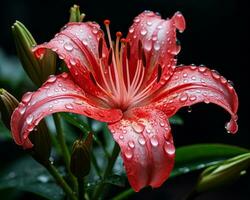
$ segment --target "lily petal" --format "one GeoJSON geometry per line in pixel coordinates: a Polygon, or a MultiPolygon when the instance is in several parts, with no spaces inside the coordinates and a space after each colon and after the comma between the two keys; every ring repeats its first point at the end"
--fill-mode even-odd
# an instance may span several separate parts
{"type": "Polygon", "coordinates": [[[15,110],[12,115],[11,120],[11,128],[13,137],[16,143],[25,147],[32,147],[32,145],[28,138],[29,133],[37,126],[41,119],[50,114],[57,112],[70,112],[84,115],[95,119],[100,121],[109,122],[115,122],[121,119],[122,115],[121,111],[117,109],[111,109],[107,108],[103,102],[94,101],[93,97],[85,93],[79,86],[74,83],[71,76],[66,73],[56,76],[52,76],[35,92],[29,92],[24,95],[20,104],[15,110]]]}
{"type": "MultiPolygon", "coordinates": [[[[155,13],[150,11],[145,11],[134,19],[134,24],[130,28],[127,37],[131,44],[131,55],[136,59],[130,59],[130,67],[135,68],[138,57],[138,44],[141,40],[143,49],[145,50],[147,67],[146,68],[147,72],[144,74],[148,74],[145,78],[146,80],[150,79],[151,82],[157,76],[157,67],[159,64],[163,68],[162,75],[162,81],[165,81],[169,79],[173,72],[176,64],[176,59],[173,58],[179,53],[180,49],[180,45],[176,41],[176,29],[182,32],[185,28],[185,20],[180,12],[175,13],[173,17],[170,19],[165,20],[155,13]]],[[[134,73],[134,70],[129,70],[132,72],[131,77],[134,73]]]]}
{"type": "Polygon", "coordinates": [[[236,121],[237,121],[238,97],[232,85],[223,76],[219,75],[217,71],[209,69],[203,66],[198,67],[194,66],[183,66],[177,68],[171,78],[164,87],[159,90],[154,96],[152,107],[162,110],[170,117],[176,113],[181,107],[188,106],[201,102],[210,103],[210,102],[218,105],[222,107],[226,110],[231,114],[231,119],[229,123],[227,123],[226,128],[229,132],[233,133],[237,132],[238,127],[236,121]]]}
{"type": "Polygon", "coordinates": [[[123,119],[113,124],[109,124],[109,128],[115,140],[120,146],[121,152],[129,182],[135,191],[138,191],[145,186],[150,185],[153,187],[159,187],[168,177],[172,169],[174,164],[175,150],[168,120],[168,118],[162,111],[154,109],[148,109],[143,107],[141,108],[135,108],[125,113],[123,119]]]}
{"type": "MultiPolygon", "coordinates": [[[[87,92],[99,96],[100,92],[102,95],[102,93],[95,84],[90,78],[90,72],[98,81],[102,80],[100,73],[100,68],[98,54],[98,47],[99,39],[104,36],[98,24],[91,22],[82,23],[69,23],[62,28],[61,32],[57,33],[53,39],[50,42],[39,45],[33,49],[36,56],[40,58],[43,56],[45,49],[50,49],[54,51],[58,54],[60,58],[64,60],[71,73],[78,85],[82,87],[87,92]]],[[[108,50],[105,41],[103,40],[102,45],[103,62],[106,62],[108,54],[108,50]]]]}

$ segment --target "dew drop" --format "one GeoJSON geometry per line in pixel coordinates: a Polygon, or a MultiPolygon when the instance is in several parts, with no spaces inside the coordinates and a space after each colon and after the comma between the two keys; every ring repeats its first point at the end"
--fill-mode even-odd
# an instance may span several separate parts
{"type": "Polygon", "coordinates": [[[185,78],[188,76],[187,73],[184,73],[183,76],[185,78]]]}
{"type": "Polygon", "coordinates": [[[180,97],[179,101],[180,100],[182,102],[183,102],[187,101],[188,97],[189,96],[185,93],[183,93],[180,97]]]}
{"type": "Polygon", "coordinates": [[[25,113],[26,109],[25,105],[23,108],[19,109],[19,111],[21,115],[25,113]]]}
{"type": "Polygon", "coordinates": [[[164,122],[160,122],[160,126],[163,127],[165,126],[165,123],[164,122]]]}
{"type": "Polygon", "coordinates": [[[203,73],[208,69],[206,67],[200,66],[198,69],[199,72],[203,73]]]}
{"type": "Polygon", "coordinates": [[[146,143],[145,139],[141,136],[139,136],[138,139],[138,143],[143,146],[146,144],[146,143]]]}
{"type": "Polygon", "coordinates": [[[139,21],[140,23],[140,18],[138,17],[137,16],[134,20],[134,22],[138,23],[139,21]]]}
{"type": "Polygon", "coordinates": [[[129,141],[128,144],[129,147],[133,149],[134,147],[135,149],[135,143],[133,141],[129,141]]]}
{"type": "Polygon", "coordinates": [[[140,32],[142,36],[144,36],[148,33],[147,32],[146,30],[141,30],[141,32],[140,32]]]}
{"type": "Polygon", "coordinates": [[[49,79],[47,81],[47,82],[52,83],[56,81],[57,79],[57,77],[53,75],[49,76],[49,79]]]}
{"type": "Polygon", "coordinates": [[[27,94],[26,92],[22,98],[22,102],[24,103],[28,103],[31,99],[33,93],[31,92],[27,92],[27,94]]]}
{"type": "Polygon", "coordinates": [[[132,123],[132,128],[133,128],[135,132],[140,133],[142,133],[145,127],[143,124],[135,122],[132,123]]]}
{"type": "Polygon", "coordinates": [[[173,143],[166,141],[166,143],[165,143],[163,148],[164,148],[165,153],[169,155],[174,155],[175,153],[175,148],[173,144],[173,143]]]}
{"type": "Polygon", "coordinates": [[[132,159],[133,155],[133,152],[129,149],[127,149],[124,154],[126,155],[124,156],[128,159],[132,159]]]}
{"type": "Polygon", "coordinates": [[[194,101],[198,98],[196,96],[192,95],[191,95],[189,99],[192,101],[194,101]]]}
{"type": "Polygon", "coordinates": [[[26,120],[26,123],[30,125],[33,121],[34,117],[32,114],[28,116],[26,120]]]}
{"type": "Polygon", "coordinates": [[[76,99],[78,100],[74,100],[74,103],[78,105],[82,105],[83,103],[83,101],[81,100],[76,99]]]}
{"type": "Polygon", "coordinates": [[[148,41],[145,41],[144,45],[144,49],[147,51],[151,51],[152,47],[152,41],[150,40],[146,40],[148,41]]]}
{"type": "Polygon", "coordinates": [[[134,32],[134,28],[132,26],[129,30],[129,33],[133,33],[134,32]]]}
{"type": "Polygon", "coordinates": [[[159,143],[156,136],[152,136],[150,139],[150,142],[153,147],[157,147],[159,144],[159,143]]]}
{"type": "Polygon", "coordinates": [[[69,103],[70,104],[65,104],[65,108],[71,110],[75,109],[74,108],[73,105],[69,103]]]}
{"type": "Polygon", "coordinates": [[[68,78],[68,74],[67,73],[63,73],[61,76],[64,78],[68,78]]]}
{"type": "Polygon", "coordinates": [[[120,140],[123,140],[124,138],[123,134],[122,136],[121,134],[119,137],[120,140]]]}
{"type": "Polygon", "coordinates": [[[194,76],[191,77],[192,80],[196,80],[196,77],[194,76]]]}
{"type": "Polygon", "coordinates": [[[156,29],[162,29],[162,26],[160,25],[156,27],[158,28],[156,29]]]}
{"type": "Polygon", "coordinates": [[[213,78],[218,79],[220,78],[220,76],[219,72],[215,70],[211,70],[213,78]]]}
{"type": "Polygon", "coordinates": [[[49,177],[44,175],[41,175],[37,177],[37,180],[42,183],[47,183],[49,181],[49,177]]]}
{"type": "Polygon", "coordinates": [[[65,50],[70,51],[74,50],[73,49],[73,45],[70,43],[68,42],[64,44],[64,46],[65,50]]]}
{"type": "Polygon", "coordinates": [[[160,48],[160,45],[157,41],[155,44],[154,42],[154,48],[157,52],[160,48]]]}
{"type": "Polygon", "coordinates": [[[229,80],[227,81],[229,85],[233,87],[234,85],[233,81],[229,80]]]}
{"type": "Polygon", "coordinates": [[[70,59],[69,61],[72,66],[75,66],[76,65],[76,61],[74,59],[70,59]]]}
{"type": "Polygon", "coordinates": [[[151,27],[152,23],[151,21],[147,21],[146,23],[149,27],[150,25],[151,27]]]}

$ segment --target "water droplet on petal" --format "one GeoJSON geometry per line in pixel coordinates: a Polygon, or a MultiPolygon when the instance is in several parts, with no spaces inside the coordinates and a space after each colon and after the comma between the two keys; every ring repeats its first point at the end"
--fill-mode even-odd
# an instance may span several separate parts
{"type": "Polygon", "coordinates": [[[140,23],[140,18],[138,17],[137,16],[134,20],[134,22],[138,23],[139,21],[140,23]]]}
{"type": "Polygon", "coordinates": [[[69,61],[72,66],[75,66],[76,65],[76,61],[74,59],[70,59],[69,61]]]}
{"type": "Polygon", "coordinates": [[[173,143],[166,141],[166,143],[165,143],[163,148],[164,148],[165,153],[169,155],[174,155],[175,153],[175,148],[173,144],[173,143]]]}
{"type": "Polygon", "coordinates": [[[146,23],[149,27],[150,25],[151,27],[152,23],[151,21],[147,21],[146,23]]]}
{"type": "Polygon", "coordinates": [[[133,154],[132,150],[128,149],[124,151],[126,152],[124,153],[126,158],[129,159],[131,159],[133,156],[133,154]]]}
{"type": "Polygon", "coordinates": [[[74,108],[73,105],[69,103],[70,104],[65,104],[65,108],[71,110],[75,109],[74,108]]]}
{"type": "Polygon", "coordinates": [[[145,146],[146,141],[145,140],[142,136],[139,136],[138,139],[138,143],[143,146],[144,144],[145,146]]]}
{"type": "Polygon", "coordinates": [[[160,126],[163,127],[165,126],[165,123],[164,122],[160,122],[160,126]]]}
{"type": "Polygon", "coordinates": [[[119,139],[123,140],[125,138],[123,137],[125,136],[121,135],[120,134],[119,139]]]}
{"type": "Polygon", "coordinates": [[[194,76],[191,77],[192,80],[196,80],[196,77],[194,76]]]}
{"type": "Polygon", "coordinates": [[[183,102],[187,101],[188,97],[189,96],[185,93],[184,93],[180,96],[179,100],[182,102],[183,102]]]}
{"type": "Polygon", "coordinates": [[[71,43],[67,42],[64,44],[64,49],[66,49],[68,51],[72,51],[74,47],[73,46],[71,43]]]}
{"type": "Polygon", "coordinates": [[[67,73],[63,73],[62,76],[64,78],[68,78],[68,74],[67,73]]]}
{"type": "Polygon", "coordinates": [[[198,69],[199,72],[203,73],[208,69],[206,67],[200,66],[198,69]]]}
{"type": "Polygon", "coordinates": [[[194,101],[198,98],[196,96],[192,95],[191,95],[189,99],[192,101],[194,101]]]}
{"type": "Polygon", "coordinates": [[[26,109],[25,105],[24,107],[20,108],[19,111],[21,115],[25,113],[26,109]]]}
{"type": "Polygon", "coordinates": [[[135,132],[140,133],[142,133],[145,127],[143,124],[135,122],[132,123],[132,128],[133,128],[135,132]]]}
{"type": "Polygon", "coordinates": [[[31,99],[33,93],[31,92],[27,92],[27,94],[26,92],[22,98],[22,102],[24,103],[28,103],[31,99]]]}
{"type": "Polygon", "coordinates": [[[215,70],[211,70],[213,78],[218,79],[220,78],[220,76],[219,72],[215,70]]]}
{"type": "Polygon", "coordinates": [[[34,117],[32,114],[30,115],[26,118],[26,123],[30,125],[33,121],[34,117]]]}
{"type": "Polygon", "coordinates": [[[133,33],[134,32],[134,28],[132,26],[129,30],[129,33],[133,33]]]}
{"type": "Polygon", "coordinates": [[[146,30],[141,30],[141,32],[140,32],[142,36],[144,36],[148,33],[147,32],[146,30]]]}
{"type": "Polygon", "coordinates": [[[150,139],[150,142],[153,147],[157,147],[159,144],[158,140],[156,136],[152,136],[150,139]]]}
{"type": "Polygon", "coordinates": [[[154,48],[157,52],[160,48],[160,45],[157,41],[155,44],[154,42],[154,48]]]}
{"type": "Polygon", "coordinates": [[[232,133],[233,134],[237,132],[238,131],[238,127],[237,122],[235,119],[231,119],[230,122],[226,123],[225,127],[228,133],[232,133]]]}
{"type": "Polygon", "coordinates": [[[144,44],[144,49],[147,51],[151,51],[152,47],[152,41],[150,40],[146,40],[144,44]]]}
{"type": "Polygon", "coordinates": [[[133,141],[129,141],[128,144],[129,147],[133,149],[135,147],[135,143],[133,141]]]}
{"type": "Polygon", "coordinates": [[[57,79],[57,77],[53,75],[49,76],[49,79],[47,81],[47,82],[52,83],[56,81],[57,79]]]}

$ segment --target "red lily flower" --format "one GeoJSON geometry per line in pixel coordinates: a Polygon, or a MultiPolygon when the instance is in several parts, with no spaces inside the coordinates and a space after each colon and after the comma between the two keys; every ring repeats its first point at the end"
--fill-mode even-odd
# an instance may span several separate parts
{"type": "Polygon", "coordinates": [[[226,126],[227,130],[234,134],[237,130],[237,118],[238,100],[236,92],[227,80],[215,71],[202,66],[176,66],[176,56],[180,50],[180,46],[176,41],[176,28],[181,32],[185,30],[185,19],[178,11],[171,19],[165,20],[153,12],[145,11],[134,19],[134,23],[130,28],[126,39],[121,39],[121,33],[117,32],[115,45],[112,44],[109,28],[109,20],[104,21],[107,31],[109,46],[105,43],[104,35],[98,24],[92,22],[78,23],[69,23],[49,42],[38,46],[33,50],[37,57],[42,57],[46,48],[53,50],[64,60],[70,72],[55,76],[51,76],[36,92],[25,94],[19,106],[13,113],[11,122],[12,132],[15,142],[25,148],[33,147],[28,136],[41,119],[52,113],[59,112],[71,112],[81,114],[108,123],[109,128],[115,140],[120,146],[122,156],[129,181],[134,190],[138,191],[145,186],[159,187],[168,177],[174,165],[175,150],[168,120],[172,116],[182,107],[189,106],[199,102],[214,103],[226,109],[231,115],[231,120],[226,126]]]}

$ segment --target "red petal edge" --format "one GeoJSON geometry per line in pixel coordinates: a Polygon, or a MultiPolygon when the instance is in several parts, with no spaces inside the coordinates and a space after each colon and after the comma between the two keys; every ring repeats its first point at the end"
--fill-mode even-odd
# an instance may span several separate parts
{"type": "Polygon", "coordinates": [[[141,107],[143,108],[135,108],[127,112],[122,120],[113,124],[109,124],[109,128],[116,142],[120,145],[121,151],[121,155],[123,159],[126,171],[130,184],[135,191],[138,191],[145,186],[150,185],[153,187],[159,187],[169,176],[174,164],[175,150],[167,116],[162,111],[154,109],[148,109],[141,107]]]}
{"type": "MultiPolygon", "coordinates": [[[[64,60],[75,82],[87,92],[96,96],[103,97],[102,93],[90,79],[89,76],[90,76],[89,71],[93,74],[96,79],[101,81],[100,69],[98,55],[98,48],[99,38],[103,35],[99,25],[93,22],[88,22],[84,23],[70,23],[66,24],[64,28],[60,32],[56,34],[54,38],[47,43],[39,45],[33,49],[34,54],[41,59],[46,49],[50,49],[58,54],[60,58],[64,60]]],[[[102,51],[104,56],[103,60],[107,59],[108,53],[108,49],[104,40],[102,51]]]]}
{"type": "Polygon", "coordinates": [[[231,114],[231,120],[226,125],[226,129],[231,133],[236,133],[238,129],[237,120],[238,101],[238,97],[233,87],[223,76],[219,75],[217,71],[209,69],[203,66],[198,67],[194,66],[184,66],[176,68],[176,69],[173,75],[163,88],[160,89],[157,93],[152,96],[155,98],[150,101],[153,102],[150,106],[164,111],[169,117],[175,114],[181,107],[188,106],[201,102],[210,103],[210,102],[218,105],[222,107],[226,110],[231,114]]]}
{"type": "Polygon", "coordinates": [[[31,148],[32,144],[28,138],[29,133],[37,126],[41,119],[50,114],[57,112],[68,112],[80,114],[87,116],[100,121],[109,122],[115,122],[122,118],[122,112],[117,109],[111,109],[107,108],[100,102],[93,101],[92,97],[87,94],[77,85],[73,81],[71,76],[65,73],[57,76],[52,76],[35,92],[29,92],[24,95],[20,104],[15,110],[12,115],[11,122],[11,127],[12,135],[15,141],[19,145],[23,145],[24,148],[31,148]]]}

